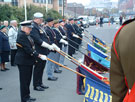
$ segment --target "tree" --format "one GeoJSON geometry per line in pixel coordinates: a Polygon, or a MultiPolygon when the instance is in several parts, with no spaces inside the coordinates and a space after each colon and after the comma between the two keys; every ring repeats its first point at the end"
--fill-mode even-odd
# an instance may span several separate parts
{"type": "Polygon", "coordinates": [[[54,19],[62,19],[63,18],[61,14],[60,16],[60,12],[59,14],[56,10],[51,9],[49,10],[48,10],[47,14],[46,12],[45,18],[52,17],[54,19]]]}
{"type": "Polygon", "coordinates": [[[32,5],[28,5],[30,6],[27,6],[27,15],[29,20],[33,19],[33,14],[37,12],[39,12],[43,13],[45,19],[46,12],[46,8],[44,7],[40,7],[32,5]]]}
{"type": "Polygon", "coordinates": [[[10,19],[12,12],[12,7],[6,4],[4,5],[0,5],[0,19],[1,21],[6,20],[10,20],[10,19]]]}
{"type": "MultiPolygon", "coordinates": [[[[0,21],[9,20],[7,21],[13,20],[13,19],[18,21],[19,22],[24,21],[25,17],[24,19],[25,16],[24,11],[24,7],[20,8],[15,6],[11,6],[11,5],[6,4],[4,5],[0,5],[0,21]]],[[[28,20],[32,20],[33,19],[33,15],[35,12],[39,12],[43,13],[44,17],[45,20],[47,17],[51,17],[55,19],[61,19],[62,17],[62,15],[61,15],[56,11],[52,9],[50,10],[48,10],[47,14],[46,11],[45,7],[40,7],[32,5],[28,5],[30,6],[27,6],[27,12],[28,20]]]]}

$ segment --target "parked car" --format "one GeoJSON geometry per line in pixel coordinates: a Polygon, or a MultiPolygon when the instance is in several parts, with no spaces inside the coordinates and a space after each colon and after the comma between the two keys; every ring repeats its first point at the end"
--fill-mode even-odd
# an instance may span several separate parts
{"type": "Polygon", "coordinates": [[[119,20],[120,22],[119,17],[115,17],[114,20],[115,23],[118,24],[119,24],[119,20]]]}
{"type": "Polygon", "coordinates": [[[89,27],[89,21],[88,16],[80,16],[77,18],[83,18],[83,21],[82,21],[85,28],[89,27]]]}
{"type": "Polygon", "coordinates": [[[89,26],[89,25],[88,21],[84,19],[82,22],[83,22],[84,28],[88,28],[89,26]]]}
{"type": "Polygon", "coordinates": [[[110,19],[108,18],[103,18],[103,23],[109,23],[110,19]]]}
{"type": "Polygon", "coordinates": [[[89,16],[89,25],[96,25],[96,17],[94,16],[89,16]]]}

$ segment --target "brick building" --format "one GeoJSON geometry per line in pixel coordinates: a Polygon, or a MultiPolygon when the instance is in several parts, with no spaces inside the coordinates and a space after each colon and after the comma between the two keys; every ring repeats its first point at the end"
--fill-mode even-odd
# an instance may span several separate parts
{"type": "MultiPolygon", "coordinates": [[[[63,2],[66,3],[67,3],[67,0],[63,1],[64,0],[26,0],[27,5],[33,4],[32,5],[43,7],[41,6],[46,6],[46,2],[47,4],[47,8],[49,9],[53,9],[57,11],[61,14],[63,14],[63,2]]],[[[0,0],[0,4],[5,4],[6,3],[10,4],[14,6],[23,7],[24,5],[24,0],[0,0]]],[[[66,5],[65,3],[64,5],[66,5]]]]}
{"type": "Polygon", "coordinates": [[[68,3],[66,8],[68,11],[72,11],[76,17],[76,14],[83,15],[84,13],[84,6],[82,4],[72,3],[68,3]]]}

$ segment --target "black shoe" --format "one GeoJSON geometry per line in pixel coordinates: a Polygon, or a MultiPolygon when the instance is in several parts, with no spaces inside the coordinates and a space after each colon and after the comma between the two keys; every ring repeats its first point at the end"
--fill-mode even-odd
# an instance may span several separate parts
{"type": "Polygon", "coordinates": [[[1,88],[0,88],[1,91],[3,89],[1,88]]]}
{"type": "Polygon", "coordinates": [[[54,73],[62,73],[62,70],[55,70],[54,73]]]}
{"type": "Polygon", "coordinates": [[[55,81],[59,78],[55,77],[51,77],[53,78],[49,78],[47,79],[51,81],[55,81]]]}
{"type": "Polygon", "coordinates": [[[30,97],[29,100],[36,101],[36,98],[30,97]]]}
{"type": "Polygon", "coordinates": [[[5,68],[5,70],[9,70],[11,69],[5,68]]]}
{"type": "Polygon", "coordinates": [[[41,86],[38,86],[34,87],[34,90],[39,91],[44,91],[44,87],[43,89],[41,86]]]}
{"type": "Polygon", "coordinates": [[[29,99],[24,102],[35,102],[29,99]]]}
{"type": "Polygon", "coordinates": [[[13,67],[17,65],[15,64],[11,64],[12,67],[13,65],[13,67]]]}
{"type": "Polygon", "coordinates": [[[7,70],[3,69],[1,69],[2,72],[3,70],[3,72],[7,70]]]}
{"type": "Polygon", "coordinates": [[[50,86],[46,86],[42,84],[39,86],[45,89],[48,89],[49,87],[50,86]]]}

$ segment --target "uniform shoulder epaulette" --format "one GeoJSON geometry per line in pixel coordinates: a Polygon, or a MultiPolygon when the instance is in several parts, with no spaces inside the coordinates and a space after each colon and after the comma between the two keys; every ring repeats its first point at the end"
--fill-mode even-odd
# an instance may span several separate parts
{"type": "Polygon", "coordinates": [[[127,20],[121,25],[126,25],[134,21],[135,21],[135,17],[134,19],[127,20]]]}

